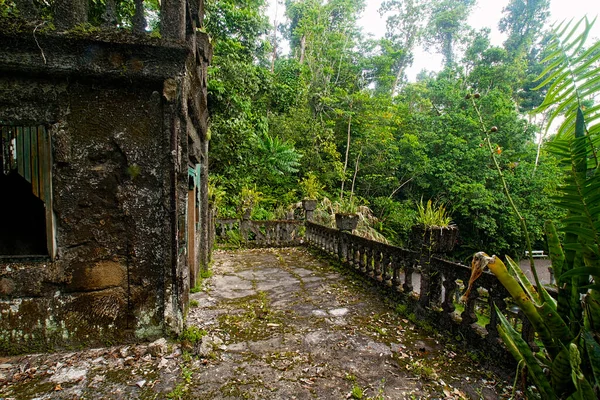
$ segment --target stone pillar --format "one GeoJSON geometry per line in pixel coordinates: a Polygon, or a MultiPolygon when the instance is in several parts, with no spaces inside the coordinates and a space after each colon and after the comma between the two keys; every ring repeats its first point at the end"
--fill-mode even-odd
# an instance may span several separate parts
{"type": "Polygon", "coordinates": [[[144,13],[143,0],[135,0],[135,12],[133,18],[133,32],[137,34],[144,34],[146,27],[146,21],[144,13]]]}
{"type": "Polygon", "coordinates": [[[68,30],[78,25],[88,22],[88,0],[56,0],[54,4],[55,9],[54,18],[54,24],[58,30],[68,30]]]}
{"type": "Polygon", "coordinates": [[[182,0],[163,0],[161,3],[161,25],[160,29],[162,37],[168,39],[185,40],[185,2],[182,0]]]}
{"type": "Polygon", "coordinates": [[[313,221],[313,213],[316,208],[317,204],[316,200],[309,199],[306,199],[302,200],[303,209],[305,210],[305,220],[311,222],[313,221]]]}

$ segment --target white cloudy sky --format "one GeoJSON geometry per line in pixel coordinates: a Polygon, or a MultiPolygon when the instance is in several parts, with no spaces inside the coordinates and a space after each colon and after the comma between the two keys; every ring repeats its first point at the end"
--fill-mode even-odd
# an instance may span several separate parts
{"type": "MultiPolygon", "coordinates": [[[[492,30],[492,44],[500,45],[504,39],[498,31],[497,25],[500,18],[502,10],[509,0],[478,0],[477,4],[469,19],[469,24],[476,29],[488,27],[492,30]]],[[[587,14],[591,18],[600,15],[600,1],[596,0],[551,0],[551,21],[560,21],[573,18],[579,19],[587,14]]],[[[385,32],[385,22],[379,15],[378,10],[382,0],[366,0],[367,5],[360,22],[365,33],[370,33],[377,37],[381,37],[385,32]]],[[[437,54],[429,54],[419,49],[415,55],[414,66],[407,71],[410,80],[414,79],[416,73],[423,69],[436,70],[440,68],[441,62],[441,56],[437,54]]],[[[272,22],[275,15],[275,0],[269,0],[270,5],[269,14],[272,22]]],[[[600,20],[594,26],[594,37],[600,37],[600,20]]],[[[283,6],[278,6],[278,22],[282,20],[283,6]]]]}

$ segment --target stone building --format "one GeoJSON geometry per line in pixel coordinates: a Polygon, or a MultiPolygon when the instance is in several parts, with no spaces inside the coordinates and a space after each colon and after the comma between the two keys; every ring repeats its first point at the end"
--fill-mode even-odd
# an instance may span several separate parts
{"type": "MultiPolygon", "coordinates": [[[[55,29],[50,29],[28,5],[37,4],[26,0],[14,2],[22,7],[19,16],[0,17],[0,319],[0,354],[15,353],[73,346],[84,346],[153,338],[181,330],[190,286],[209,257],[207,173],[207,140],[206,71],[212,52],[208,37],[199,29],[202,18],[202,1],[163,0],[160,9],[161,37],[150,37],[145,31],[143,1],[137,1],[131,29],[89,27],[86,0],[58,0],[53,11],[55,29]]],[[[106,1],[105,25],[114,25],[114,2],[106,1]]]]}

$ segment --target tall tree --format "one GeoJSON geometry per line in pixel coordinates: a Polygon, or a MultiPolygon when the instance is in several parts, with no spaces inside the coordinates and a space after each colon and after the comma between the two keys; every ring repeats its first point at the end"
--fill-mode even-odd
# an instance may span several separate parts
{"type": "Polygon", "coordinates": [[[468,31],[468,25],[466,21],[472,9],[475,4],[476,0],[440,0],[433,3],[430,19],[428,23],[426,39],[426,44],[430,47],[435,47],[443,55],[445,66],[450,66],[455,62],[454,57],[456,42],[460,40],[463,34],[468,31]]]}
{"type": "Polygon", "coordinates": [[[387,15],[386,22],[386,33],[385,37],[386,41],[382,43],[382,50],[387,54],[392,57],[391,69],[390,73],[394,75],[390,90],[391,95],[394,96],[399,85],[404,76],[405,69],[412,64],[413,58],[413,52],[415,47],[420,43],[424,30],[426,20],[430,10],[430,1],[400,0],[389,0],[383,2],[379,11],[382,16],[387,15]]]}
{"type": "Polygon", "coordinates": [[[511,0],[507,6],[503,9],[503,16],[499,23],[500,31],[508,34],[508,39],[503,43],[506,49],[513,58],[520,58],[530,53],[536,41],[540,39],[543,31],[544,25],[549,15],[549,0],[511,0]]]}

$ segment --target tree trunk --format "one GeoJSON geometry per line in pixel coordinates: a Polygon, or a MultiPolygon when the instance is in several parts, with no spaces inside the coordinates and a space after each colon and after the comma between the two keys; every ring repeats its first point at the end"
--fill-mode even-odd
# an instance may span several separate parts
{"type": "Polygon", "coordinates": [[[302,36],[301,41],[300,54],[300,58],[299,63],[302,64],[304,60],[305,55],[306,37],[304,36],[302,36]]]}
{"type": "Polygon", "coordinates": [[[347,145],[345,155],[345,159],[343,173],[341,189],[340,195],[340,199],[344,198],[343,197],[345,180],[346,176],[347,167],[348,163],[349,151],[351,136],[351,127],[352,115],[350,115],[349,118],[348,122],[347,135],[347,145]]]}
{"type": "Polygon", "coordinates": [[[358,155],[357,158],[355,166],[355,171],[353,177],[351,189],[350,201],[352,201],[355,185],[355,181],[359,170],[359,163],[362,151],[362,147],[361,150],[358,155]]]}
{"type": "Polygon", "coordinates": [[[275,3],[275,11],[273,34],[273,49],[272,54],[271,69],[271,73],[274,73],[274,68],[277,52],[277,18],[278,0],[276,0],[275,3]]]}

